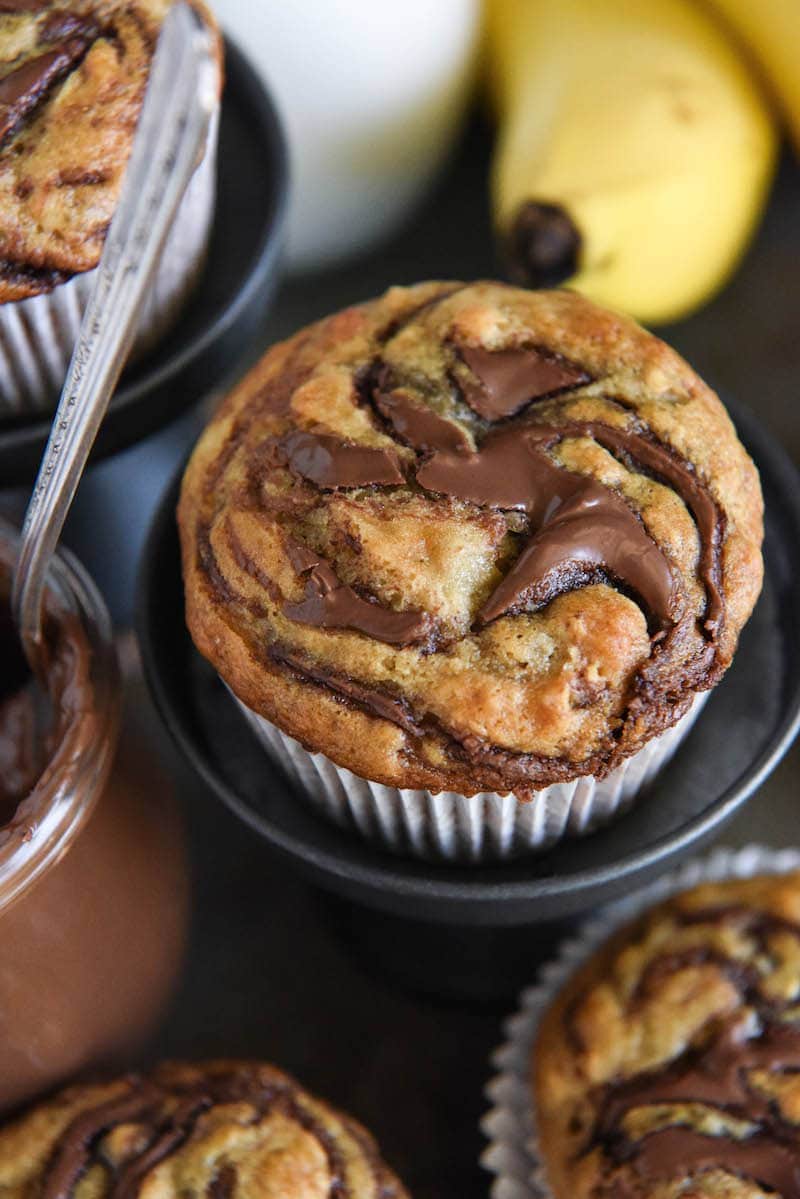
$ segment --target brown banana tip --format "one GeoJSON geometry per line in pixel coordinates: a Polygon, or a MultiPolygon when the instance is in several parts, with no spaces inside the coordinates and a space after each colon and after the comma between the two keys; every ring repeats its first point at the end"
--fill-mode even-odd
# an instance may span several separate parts
{"type": "Polygon", "coordinates": [[[558,286],[577,272],[582,243],[581,234],[566,210],[555,204],[530,201],[519,206],[505,238],[504,254],[510,279],[515,284],[531,288],[558,286]]]}

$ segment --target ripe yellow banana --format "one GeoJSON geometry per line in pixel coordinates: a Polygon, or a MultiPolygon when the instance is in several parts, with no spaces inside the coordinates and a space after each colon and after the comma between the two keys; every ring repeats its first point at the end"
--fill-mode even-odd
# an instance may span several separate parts
{"type": "Polygon", "coordinates": [[[796,146],[800,150],[800,0],[709,0],[712,6],[752,54],[784,115],[796,146]]]}
{"type": "Polygon", "coordinates": [[[595,299],[652,323],[680,318],[703,302],[722,284],[744,250],[763,204],[776,159],[777,138],[767,105],[719,23],[695,0],[487,0],[487,39],[490,79],[501,121],[493,168],[493,207],[514,280],[533,287],[565,282],[595,299]]]}

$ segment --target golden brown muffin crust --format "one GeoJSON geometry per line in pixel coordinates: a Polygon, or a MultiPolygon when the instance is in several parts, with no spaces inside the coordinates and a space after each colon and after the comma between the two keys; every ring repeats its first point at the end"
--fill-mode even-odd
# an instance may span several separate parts
{"type": "Polygon", "coordinates": [[[672,350],[639,327],[568,292],[527,292],[495,284],[432,284],[392,289],[376,301],[345,310],[273,348],[222,406],[205,432],[186,472],[179,511],[188,620],[195,642],[245,704],[334,761],[380,783],[435,790],[528,792],[588,773],[601,777],[684,714],[695,692],[713,686],[727,666],[761,585],[762,505],[758,477],[718,399],[672,350]]]}
{"type": "Polygon", "coordinates": [[[800,872],[784,876],[702,885],[653,909],[602,948],[563,990],[541,1024],[532,1063],[539,1147],[555,1199],[675,1199],[679,1196],[749,1198],[777,1192],[788,1199],[800,1196],[800,872]]]}
{"type": "MultiPolygon", "coordinates": [[[[48,290],[77,273],[92,269],[98,264],[105,236],[116,206],[143,99],[155,43],[171,0],[0,0],[0,302],[16,301],[48,290]]],[[[198,11],[217,29],[206,6],[197,0],[198,11]]]]}
{"type": "Polygon", "coordinates": [[[359,1124],[303,1091],[293,1079],[271,1066],[259,1063],[221,1061],[199,1064],[164,1063],[147,1076],[131,1075],[110,1083],[71,1087],[0,1130],[0,1193],[7,1199],[128,1199],[140,1193],[164,1199],[350,1199],[407,1199],[405,1190],[380,1157],[373,1139],[359,1124]]]}

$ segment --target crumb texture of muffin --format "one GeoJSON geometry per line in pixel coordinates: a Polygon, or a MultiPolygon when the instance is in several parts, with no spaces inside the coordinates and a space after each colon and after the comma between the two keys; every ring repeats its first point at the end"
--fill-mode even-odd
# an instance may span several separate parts
{"type": "Polygon", "coordinates": [[[128,1199],[139,1194],[168,1199],[269,1199],[408,1199],[403,1187],[381,1159],[372,1137],[358,1124],[302,1090],[295,1081],[272,1066],[258,1063],[221,1061],[196,1065],[167,1063],[145,1076],[131,1075],[112,1082],[73,1086],[34,1108],[0,1130],[0,1193],[7,1199],[27,1199],[34,1194],[44,1199],[128,1199]]]}
{"type": "Polygon", "coordinates": [[[538,1147],[554,1199],[675,1199],[679,1196],[748,1199],[777,1194],[786,1199],[800,1198],[800,872],[787,875],[701,885],[655,908],[601,949],[565,988],[543,1020],[532,1055],[538,1147]]]}
{"type": "MultiPolygon", "coordinates": [[[[119,195],[142,103],[157,36],[171,0],[0,0],[0,303],[17,301],[48,291],[74,275],[96,268],[119,195]]],[[[209,11],[200,3],[196,6],[213,25],[209,11]]]]}
{"type": "Polygon", "coordinates": [[[758,476],[717,397],[671,349],[637,325],[566,291],[532,293],[485,281],[477,284],[435,283],[392,289],[377,300],[342,311],[274,347],[224,402],[197,445],[184,479],[179,511],[188,622],[196,644],[244,704],[310,748],[378,784],[471,794],[484,791],[529,795],[545,786],[587,775],[601,778],[684,715],[696,693],[714,685],[728,665],[761,586],[762,502],[758,476]]]}

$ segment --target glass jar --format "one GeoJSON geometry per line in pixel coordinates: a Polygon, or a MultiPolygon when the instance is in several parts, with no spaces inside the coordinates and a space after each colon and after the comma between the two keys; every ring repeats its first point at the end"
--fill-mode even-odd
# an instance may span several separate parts
{"type": "MultiPolygon", "coordinates": [[[[174,793],[149,754],[119,738],[122,692],[110,621],[102,598],[80,565],[66,554],[52,563],[46,606],[51,627],[70,639],[67,660],[58,680],[62,719],[48,744],[47,767],[0,832],[0,1111],[7,1110],[85,1070],[117,1065],[153,1028],[171,992],[182,961],[188,906],[188,877],[182,826],[174,793]]],[[[0,569],[8,581],[19,541],[6,525],[0,526],[0,569]]]]}

